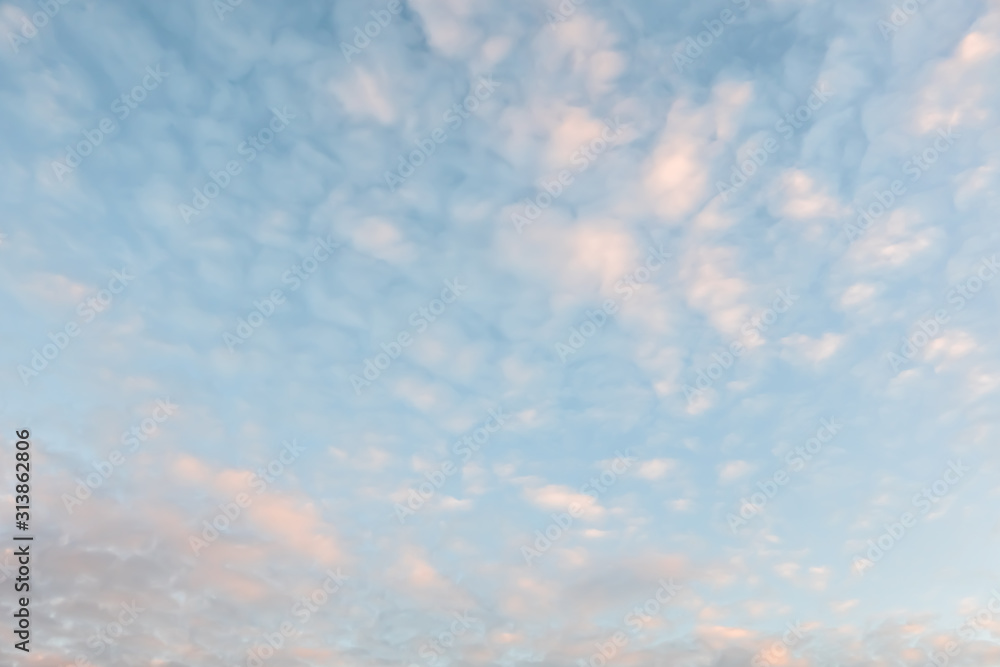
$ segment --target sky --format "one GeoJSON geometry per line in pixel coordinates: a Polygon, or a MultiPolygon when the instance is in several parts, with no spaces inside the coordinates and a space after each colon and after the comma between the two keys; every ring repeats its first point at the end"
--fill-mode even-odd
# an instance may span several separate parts
{"type": "Polygon", "coordinates": [[[380,0],[347,2],[0,0],[0,452],[2,635],[0,656],[15,667],[191,666],[906,667],[1000,665],[1000,521],[997,517],[1000,263],[1000,3],[995,0],[701,0],[380,0]],[[31,432],[31,652],[15,649],[15,440],[31,432]]]}

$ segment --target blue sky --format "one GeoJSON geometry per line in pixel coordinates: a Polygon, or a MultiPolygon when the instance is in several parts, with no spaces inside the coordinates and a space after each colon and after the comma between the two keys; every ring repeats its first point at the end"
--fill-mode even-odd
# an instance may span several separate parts
{"type": "MultiPolygon", "coordinates": [[[[1000,352],[997,347],[1000,4],[983,1],[884,3],[765,0],[642,3],[460,1],[127,3],[0,3],[0,197],[0,283],[3,383],[0,439],[28,427],[35,449],[36,639],[30,656],[0,645],[13,664],[302,665],[782,665],[809,667],[1000,663],[1000,587],[996,423],[1000,352]],[[122,603],[144,609],[112,641],[122,603]],[[316,595],[306,619],[296,601],[316,595]]],[[[3,498],[13,507],[13,471],[3,467],[3,498]]]]}

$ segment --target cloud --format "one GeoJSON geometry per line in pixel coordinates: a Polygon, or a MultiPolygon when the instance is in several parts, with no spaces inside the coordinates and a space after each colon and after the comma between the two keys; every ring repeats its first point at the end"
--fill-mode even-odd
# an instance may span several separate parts
{"type": "Polygon", "coordinates": [[[729,484],[752,473],[756,470],[756,466],[749,462],[742,460],[734,460],[724,462],[718,466],[718,480],[720,484],[729,484]]]}
{"type": "MultiPolygon", "coordinates": [[[[788,664],[917,664],[956,635],[953,619],[983,610],[997,575],[989,550],[970,548],[995,531],[995,409],[1000,384],[994,280],[956,306],[955,293],[997,248],[999,7],[977,2],[928,3],[885,38],[878,26],[894,9],[854,3],[515,3],[475,2],[323,3],[310,0],[290,8],[244,2],[219,16],[217,3],[55,3],[0,5],[1,145],[0,296],[4,303],[0,450],[14,452],[14,431],[31,430],[33,654],[39,664],[243,664],[338,567],[349,578],[265,664],[580,664],[621,631],[629,640],[608,663],[746,665],[799,621],[809,630],[788,664]],[[869,550],[954,457],[978,463],[981,474],[932,507],[863,577],[851,572],[854,554],[869,550]],[[807,103],[818,81],[835,91],[731,197],[718,194],[734,163],[807,103]],[[64,333],[123,266],[135,267],[136,280],[75,334],[64,333]],[[898,370],[885,359],[942,307],[951,318],[898,370]],[[583,511],[536,563],[525,564],[522,548],[573,505],[583,511]],[[98,656],[91,640],[131,601],[146,610],[98,656]],[[166,396],[182,407],[131,450],[128,437],[166,396]],[[856,239],[846,230],[898,181],[905,187],[856,239]],[[552,200],[520,234],[510,219],[543,193],[552,200]],[[421,164],[393,191],[384,178],[415,150],[421,164]],[[460,106],[485,76],[501,85],[473,111],[460,106]],[[426,508],[400,523],[395,507],[428,486],[426,508]],[[835,442],[811,452],[822,419],[845,424],[835,442]],[[441,313],[435,300],[456,276],[470,289],[441,313]],[[793,308],[767,323],[778,288],[800,295],[793,308]],[[657,588],[672,577],[684,591],[654,610],[657,588]],[[636,461],[607,485],[608,467],[627,449],[636,461]],[[297,114],[282,133],[268,129],[274,108],[297,114]],[[60,181],[52,165],[75,152],[83,159],[60,181]],[[304,447],[295,463],[278,465],[283,441],[304,447]],[[140,86],[149,66],[169,73],[154,90],[140,86]],[[623,131],[598,151],[594,139],[618,120],[623,131]],[[673,58],[699,42],[702,54],[680,70],[673,58]],[[318,238],[340,243],[329,262],[315,255],[318,238]],[[651,247],[671,256],[642,279],[651,247]],[[591,329],[585,323],[610,299],[619,307],[591,329]],[[712,374],[712,386],[689,398],[700,369],[712,374]],[[505,422],[483,439],[490,410],[502,410],[505,422]],[[460,636],[447,635],[464,612],[475,618],[460,636]],[[746,526],[733,526],[749,503],[759,506],[746,526]],[[113,100],[143,96],[125,116],[113,100]],[[186,224],[179,206],[205,202],[186,224]],[[358,32],[370,42],[347,60],[358,32]],[[574,180],[552,195],[562,169],[574,180]],[[575,347],[561,360],[557,342],[575,347]]],[[[996,647],[975,639],[961,649],[969,664],[996,664],[996,647]]],[[[14,505],[17,471],[3,466],[0,487],[14,505]]],[[[0,549],[0,586],[15,573],[0,549]]]]}
{"type": "Polygon", "coordinates": [[[662,478],[675,469],[677,465],[676,460],[666,459],[655,459],[641,462],[636,474],[643,479],[652,480],[657,480],[662,478]]]}

